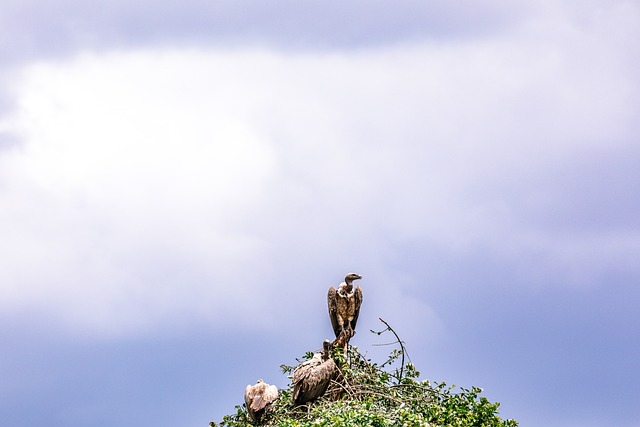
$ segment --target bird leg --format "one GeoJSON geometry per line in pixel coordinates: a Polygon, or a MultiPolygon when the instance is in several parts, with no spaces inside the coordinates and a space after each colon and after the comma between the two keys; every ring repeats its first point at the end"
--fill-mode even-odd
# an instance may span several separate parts
{"type": "Polygon", "coordinates": [[[334,341],[332,344],[332,348],[334,347],[338,347],[342,348],[346,346],[348,343],[349,337],[345,329],[339,335],[334,341]]]}
{"type": "Polygon", "coordinates": [[[349,324],[341,333],[342,343],[343,341],[344,360],[347,361],[348,359],[348,347],[350,340],[353,336],[354,335],[354,331],[349,324]]]}
{"type": "Polygon", "coordinates": [[[347,361],[347,354],[349,342],[353,334],[353,329],[349,328],[343,328],[338,336],[331,345],[335,347],[343,348],[344,360],[347,361]]]}

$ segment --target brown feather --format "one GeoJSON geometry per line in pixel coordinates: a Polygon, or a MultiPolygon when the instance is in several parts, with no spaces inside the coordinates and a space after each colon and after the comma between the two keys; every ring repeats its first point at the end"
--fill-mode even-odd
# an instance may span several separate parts
{"type": "Polygon", "coordinates": [[[338,321],[337,316],[337,289],[334,287],[330,287],[328,291],[328,295],[327,295],[329,315],[332,326],[336,337],[339,337],[342,327],[338,321]]]}
{"type": "Polygon", "coordinates": [[[259,423],[262,417],[268,408],[268,407],[278,396],[278,391],[276,386],[267,384],[260,380],[253,386],[247,385],[244,396],[247,410],[251,418],[255,423],[259,423]]]}
{"type": "Polygon", "coordinates": [[[363,298],[362,290],[360,286],[358,285],[357,285],[354,292],[354,313],[353,318],[351,321],[351,327],[355,332],[356,325],[359,315],[359,313],[363,298]]]}
{"type": "Polygon", "coordinates": [[[363,297],[362,290],[360,286],[353,287],[352,282],[361,278],[361,276],[351,273],[345,277],[345,282],[341,283],[338,288],[330,287],[328,293],[328,303],[329,315],[336,338],[339,338],[345,329],[350,329],[350,337],[354,334],[363,297]]]}
{"type": "Polygon", "coordinates": [[[338,370],[336,364],[330,357],[330,345],[329,341],[325,341],[323,351],[315,354],[312,359],[304,362],[295,369],[292,378],[294,389],[292,397],[296,405],[301,405],[314,400],[322,396],[325,392],[330,382],[335,376],[338,370]]]}

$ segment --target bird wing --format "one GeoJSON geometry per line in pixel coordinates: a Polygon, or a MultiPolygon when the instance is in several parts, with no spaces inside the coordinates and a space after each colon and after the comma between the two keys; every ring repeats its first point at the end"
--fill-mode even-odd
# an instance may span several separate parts
{"type": "Polygon", "coordinates": [[[309,377],[308,382],[308,389],[304,396],[306,401],[311,401],[320,397],[324,394],[331,380],[335,375],[337,368],[332,358],[320,364],[316,369],[315,368],[309,377]]]}
{"type": "Polygon", "coordinates": [[[314,372],[322,363],[322,358],[321,353],[315,353],[312,358],[300,364],[293,372],[293,376],[292,380],[293,384],[293,401],[298,404],[308,402],[305,398],[309,391],[309,384],[313,381],[311,378],[314,372]]]}
{"type": "Polygon", "coordinates": [[[292,398],[296,404],[299,400],[299,396],[302,391],[303,393],[304,384],[304,380],[308,373],[308,366],[302,366],[302,365],[295,369],[293,376],[292,381],[294,388],[292,395],[292,398]]]}
{"type": "Polygon", "coordinates": [[[258,417],[257,418],[256,412],[253,407],[254,393],[254,389],[255,388],[250,385],[248,385],[245,389],[244,397],[247,410],[247,411],[252,419],[252,420],[256,421],[258,417]]]}
{"type": "Polygon", "coordinates": [[[292,380],[294,384],[302,380],[306,377],[312,368],[322,363],[322,357],[321,353],[315,353],[312,358],[303,362],[294,369],[292,380]]]}
{"type": "Polygon", "coordinates": [[[338,337],[341,331],[341,326],[338,321],[337,316],[337,289],[334,287],[330,287],[328,291],[328,297],[327,295],[329,315],[334,332],[336,337],[338,337]]]}
{"type": "Polygon", "coordinates": [[[296,385],[293,396],[295,403],[302,404],[309,402],[322,396],[325,392],[331,380],[335,375],[337,371],[337,367],[333,359],[330,359],[318,365],[310,367],[305,373],[305,377],[296,385]]]}
{"type": "Polygon", "coordinates": [[[296,367],[293,373],[292,382],[295,386],[301,383],[301,382],[307,374],[308,372],[308,365],[306,362],[296,367]]]}
{"type": "Polygon", "coordinates": [[[268,402],[265,401],[262,394],[257,394],[254,398],[250,408],[257,412],[261,410],[265,407],[268,402]]]}
{"type": "Polygon", "coordinates": [[[351,321],[351,327],[354,331],[355,330],[357,321],[358,319],[360,308],[363,299],[363,295],[361,287],[357,285],[354,291],[354,309],[355,307],[353,318],[351,321]]]}
{"type": "Polygon", "coordinates": [[[276,386],[274,385],[269,385],[271,386],[267,387],[263,395],[263,398],[267,403],[268,404],[272,402],[278,398],[278,390],[276,386]]]}
{"type": "Polygon", "coordinates": [[[252,398],[252,387],[251,385],[247,385],[247,386],[245,389],[244,398],[247,408],[249,408],[251,404],[252,398]]]}

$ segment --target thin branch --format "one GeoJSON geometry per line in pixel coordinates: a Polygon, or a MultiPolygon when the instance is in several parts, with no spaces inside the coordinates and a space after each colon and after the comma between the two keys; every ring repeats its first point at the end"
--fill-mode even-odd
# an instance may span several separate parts
{"type": "Polygon", "coordinates": [[[388,343],[374,344],[370,344],[373,346],[385,346],[394,345],[397,343],[395,342],[392,342],[388,343]]]}
{"type": "Polygon", "coordinates": [[[401,357],[402,355],[400,373],[398,380],[399,381],[401,381],[403,376],[404,367],[405,361],[405,354],[406,350],[405,349],[404,344],[395,331],[386,321],[381,318],[378,319],[387,326],[387,329],[381,332],[381,333],[387,330],[391,331],[396,338],[399,345],[400,345],[401,349],[401,357]]]}

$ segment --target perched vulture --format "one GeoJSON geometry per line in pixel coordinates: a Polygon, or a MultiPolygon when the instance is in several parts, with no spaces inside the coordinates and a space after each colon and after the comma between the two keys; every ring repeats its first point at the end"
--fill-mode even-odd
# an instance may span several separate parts
{"type": "Polygon", "coordinates": [[[340,338],[342,335],[347,334],[347,342],[355,333],[355,329],[363,297],[361,286],[354,287],[352,282],[363,277],[354,273],[350,273],[345,277],[345,281],[339,285],[338,290],[334,287],[330,287],[328,291],[328,305],[329,315],[336,338],[340,338]]]}
{"type": "Polygon", "coordinates": [[[293,381],[294,389],[292,397],[296,405],[301,405],[314,400],[322,396],[325,392],[331,380],[336,376],[338,369],[334,361],[330,356],[331,350],[331,344],[329,340],[323,341],[323,351],[314,354],[313,358],[299,365],[293,372],[293,381]]]}
{"type": "Polygon", "coordinates": [[[254,422],[259,423],[267,408],[278,396],[278,390],[276,386],[265,383],[260,378],[254,386],[247,385],[244,395],[247,411],[254,422]]]}

